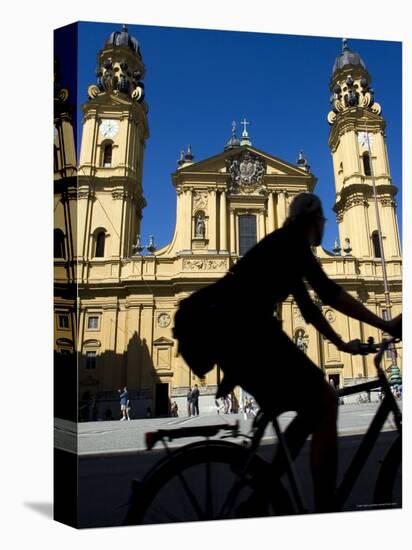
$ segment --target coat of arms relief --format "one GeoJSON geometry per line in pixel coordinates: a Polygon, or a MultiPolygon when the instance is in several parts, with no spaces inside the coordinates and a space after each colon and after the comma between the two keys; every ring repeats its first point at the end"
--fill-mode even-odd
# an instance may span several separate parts
{"type": "Polygon", "coordinates": [[[266,167],[262,159],[246,150],[245,152],[238,157],[231,158],[226,161],[226,165],[227,171],[230,177],[228,184],[228,189],[230,193],[250,194],[256,191],[263,193],[265,192],[264,180],[264,176],[266,172],[266,167]]]}

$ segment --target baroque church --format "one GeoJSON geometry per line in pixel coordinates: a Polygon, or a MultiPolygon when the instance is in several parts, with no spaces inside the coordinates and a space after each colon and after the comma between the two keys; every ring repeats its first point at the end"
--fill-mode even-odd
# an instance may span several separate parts
{"type": "MultiPolygon", "coordinates": [[[[214,397],[221,375],[218,365],[202,379],[196,378],[180,356],[172,331],[174,314],[181,299],[220,278],[254,244],[283,224],[292,198],[301,191],[316,191],[316,179],[302,153],[294,165],[254,147],[247,130],[247,120],[239,138],[234,123],[231,138],[215,156],[195,162],[190,147],[181,156],[171,182],[176,191],[176,225],[171,242],[158,251],[151,242],[144,255],[139,236],[143,210],[145,206],[143,168],[145,143],[148,137],[148,110],[144,89],[145,68],[138,42],[125,27],[111,34],[98,55],[97,81],[88,88],[88,101],[82,105],[81,151],[77,160],[74,133],[76,113],[70,101],[71,90],[62,88],[55,73],[54,196],[54,298],[55,357],[74,356],[80,419],[85,405],[93,399],[96,419],[118,414],[118,388],[128,386],[134,417],[169,414],[170,401],[176,401],[184,411],[187,391],[195,383],[199,385],[204,411],[213,409],[214,397]]],[[[328,275],[380,316],[396,316],[402,309],[402,261],[395,198],[397,190],[391,179],[385,136],[385,121],[370,85],[371,78],[360,55],[352,51],[345,39],[333,67],[330,83],[332,109],[326,117],[330,126],[329,143],[333,161],[336,200],[334,207],[340,237],[331,253],[320,247],[313,251],[328,275]]],[[[345,355],[306,322],[290,296],[277,312],[289,337],[323,370],[326,379],[339,386],[375,377],[372,357],[345,355]]],[[[313,298],[343,340],[381,338],[379,331],[342,315],[313,298]]],[[[385,368],[401,364],[402,350],[385,357],[385,368]]],[[[243,399],[242,389],[237,387],[235,397],[240,405],[243,399]]]]}

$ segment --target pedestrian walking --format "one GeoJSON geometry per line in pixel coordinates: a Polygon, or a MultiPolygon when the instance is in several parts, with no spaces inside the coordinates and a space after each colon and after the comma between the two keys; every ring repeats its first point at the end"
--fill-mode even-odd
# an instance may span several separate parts
{"type": "Polygon", "coordinates": [[[126,385],[123,389],[123,392],[120,388],[118,391],[120,395],[120,403],[121,415],[122,415],[120,419],[121,421],[129,419],[128,416],[128,411],[127,411],[129,403],[129,397],[126,385]]]}
{"type": "Polygon", "coordinates": [[[248,415],[250,414],[254,414],[252,415],[256,416],[256,414],[254,402],[252,398],[247,397],[245,400],[244,405],[244,419],[246,420],[248,415]]]}
{"type": "Polygon", "coordinates": [[[223,410],[223,398],[219,398],[221,399],[215,399],[215,403],[216,409],[217,414],[220,414],[220,411],[223,410]]]}
{"type": "Polygon", "coordinates": [[[178,406],[175,400],[171,405],[171,416],[174,417],[178,417],[178,406]]]}
{"type": "Polygon", "coordinates": [[[189,417],[191,416],[192,412],[192,403],[191,398],[192,394],[192,390],[189,388],[187,395],[187,412],[189,417]]]}
{"type": "Polygon", "coordinates": [[[199,415],[199,393],[198,385],[196,384],[195,383],[191,393],[192,416],[196,416],[194,415],[199,415]]]}
{"type": "Polygon", "coordinates": [[[255,401],[252,396],[250,399],[250,411],[256,418],[257,412],[257,406],[255,401]]]}

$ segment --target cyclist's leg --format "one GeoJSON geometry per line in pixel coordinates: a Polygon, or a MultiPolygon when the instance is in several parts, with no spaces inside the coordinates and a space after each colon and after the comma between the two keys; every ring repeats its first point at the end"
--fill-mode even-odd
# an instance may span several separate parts
{"type": "MultiPolygon", "coordinates": [[[[336,460],[337,437],[336,432],[337,404],[336,393],[324,379],[322,371],[303,353],[298,349],[285,333],[276,334],[276,366],[263,367],[273,362],[273,357],[263,356],[261,352],[258,357],[259,365],[255,364],[253,380],[248,378],[241,385],[254,396],[262,409],[269,413],[277,415],[284,411],[295,410],[298,414],[285,431],[286,443],[293,459],[298,455],[309,434],[313,433],[311,456],[312,473],[314,480],[316,510],[325,511],[331,504],[330,500],[335,490],[336,478],[336,460]]],[[[280,475],[286,470],[285,457],[279,452],[274,464],[276,473],[280,475]]]]}
{"type": "Polygon", "coordinates": [[[333,502],[336,485],[337,471],[337,401],[336,394],[329,384],[325,381],[323,390],[321,394],[321,415],[312,436],[311,458],[312,474],[314,482],[314,491],[316,511],[321,512],[326,512],[333,511],[333,502]]]}
{"type": "MultiPolygon", "coordinates": [[[[286,443],[293,459],[298,455],[308,435],[312,433],[311,452],[311,468],[314,485],[314,495],[316,511],[320,512],[333,511],[333,498],[336,486],[337,468],[337,414],[338,410],[336,394],[335,390],[323,379],[323,375],[319,377],[320,370],[315,366],[315,372],[309,363],[303,366],[302,371],[299,376],[302,382],[300,391],[295,392],[295,403],[291,403],[292,408],[298,413],[285,432],[286,443]]],[[[285,469],[284,457],[279,456],[275,467],[285,469]]]]}

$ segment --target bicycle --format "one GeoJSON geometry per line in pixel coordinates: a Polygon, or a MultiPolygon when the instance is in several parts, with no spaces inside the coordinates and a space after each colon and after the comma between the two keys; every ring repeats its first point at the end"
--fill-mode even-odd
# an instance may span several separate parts
{"type": "MultiPolygon", "coordinates": [[[[260,410],[253,422],[251,435],[240,433],[238,423],[164,430],[146,433],[146,445],[148,450],[153,449],[157,443],[162,442],[167,455],[157,463],[141,481],[133,480],[132,496],[125,522],[128,525],[137,524],[219,519],[298,514],[309,512],[303,500],[298,478],[277,418],[271,418],[260,410]],[[278,447],[286,458],[286,474],[289,490],[271,463],[256,454],[266,429],[272,422],[278,441],[278,447]],[[199,437],[205,438],[172,451],[166,443],[180,438],[199,437]],[[242,438],[241,444],[226,440],[242,438]],[[222,432],[222,439],[210,439],[222,432]],[[250,508],[251,501],[255,507],[250,508]]],[[[380,363],[385,352],[396,340],[384,340],[377,345],[370,338],[367,344],[361,344],[363,354],[376,353],[374,361],[378,376],[375,380],[337,390],[337,398],[378,388],[382,389],[383,399],[344,476],[336,491],[334,510],[341,511],[390,413],[393,415],[398,435],[385,457],[380,468],[374,491],[374,506],[381,509],[401,506],[401,502],[394,503],[393,489],[401,490],[402,415],[380,363]]]]}

